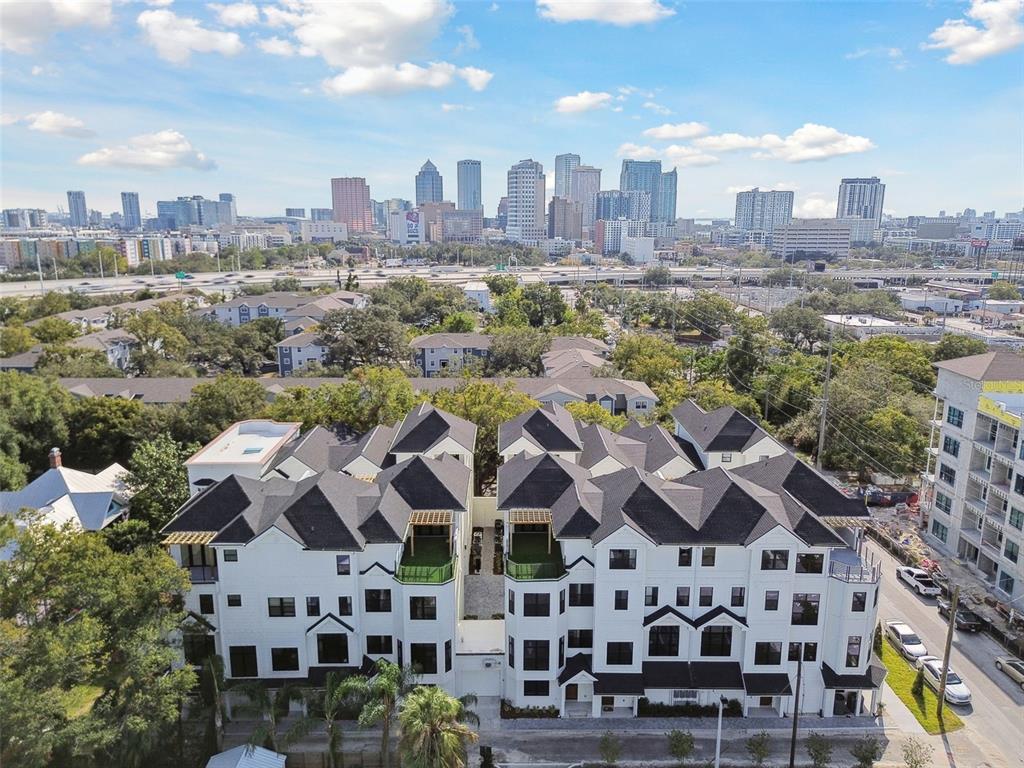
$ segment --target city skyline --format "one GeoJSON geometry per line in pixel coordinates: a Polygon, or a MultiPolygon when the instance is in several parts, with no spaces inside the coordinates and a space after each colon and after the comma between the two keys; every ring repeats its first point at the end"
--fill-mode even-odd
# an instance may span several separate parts
{"type": "Polygon", "coordinates": [[[887,181],[886,212],[903,215],[962,209],[1009,211],[1020,209],[1020,175],[979,169],[1020,168],[1021,93],[1014,51],[1023,38],[1019,4],[1010,0],[977,0],[967,4],[829,6],[744,4],[683,6],[665,2],[565,4],[548,0],[538,3],[455,4],[434,2],[363,8],[365,45],[353,46],[345,26],[332,10],[301,3],[290,13],[277,4],[178,5],[156,8],[98,2],[87,17],[61,4],[4,5],[3,207],[57,209],[69,189],[84,190],[92,209],[119,211],[122,190],[138,191],[144,213],[154,213],[155,202],[200,189],[241,189],[244,214],[277,216],[287,206],[328,207],[331,177],[365,177],[375,199],[414,198],[414,175],[428,156],[453,183],[458,159],[481,160],[483,207],[492,212],[505,191],[505,174],[518,160],[530,156],[546,166],[548,199],[554,191],[555,155],[571,153],[604,172],[607,190],[623,159],[661,160],[664,170],[679,168],[677,216],[728,217],[740,188],[795,190],[794,216],[834,216],[840,178],[878,176],[887,181]],[[763,50],[766,42],[793,53],[753,69],[744,53],[721,56],[721,36],[728,31],[731,51],[763,50]],[[644,50],[644,57],[593,57],[588,52],[613,48],[644,50]],[[542,68],[543,52],[557,47],[564,55],[558,71],[542,68]],[[956,110],[949,93],[972,93],[970,110],[956,110]],[[721,95],[741,88],[748,94],[741,107],[721,95]],[[417,140],[404,141],[413,114],[417,140]],[[682,34],[687,46],[670,44],[682,34]]]}

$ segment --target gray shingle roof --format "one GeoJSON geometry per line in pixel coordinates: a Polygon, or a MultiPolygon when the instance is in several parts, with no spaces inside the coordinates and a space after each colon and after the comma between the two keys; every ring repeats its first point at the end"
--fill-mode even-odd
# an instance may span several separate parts
{"type": "Polygon", "coordinates": [[[676,458],[682,458],[691,468],[690,472],[704,469],[697,456],[696,462],[684,450],[681,442],[658,424],[643,426],[635,420],[630,420],[628,424],[621,430],[620,434],[646,444],[643,467],[650,472],[656,472],[660,470],[676,458]]]}
{"type": "Polygon", "coordinates": [[[440,348],[456,348],[489,349],[492,341],[490,336],[477,333],[436,333],[422,335],[415,338],[410,342],[410,347],[417,349],[440,348]]]}
{"type": "Polygon", "coordinates": [[[503,451],[517,441],[520,437],[524,437],[543,451],[578,452],[583,450],[583,444],[578,430],[578,426],[570,413],[563,407],[555,403],[545,403],[539,408],[519,414],[516,418],[502,424],[499,429],[498,442],[498,451],[503,451]]]}
{"type": "Polygon", "coordinates": [[[390,450],[397,453],[422,452],[429,450],[449,436],[455,443],[465,448],[468,453],[472,453],[475,447],[477,428],[474,423],[436,408],[431,404],[424,402],[411,411],[401,423],[390,450]]]}
{"type": "Polygon", "coordinates": [[[769,435],[757,424],[731,406],[726,406],[707,412],[690,400],[686,400],[672,410],[672,415],[700,447],[703,451],[744,451],[769,435]]]}
{"type": "Polygon", "coordinates": [[[1000,351],[986,353],[943,361],[935,364],[935,368],[948,371],[978,381],[1019,381],[1024,380],[1024,357],[1015,353],[1000,351]]]}

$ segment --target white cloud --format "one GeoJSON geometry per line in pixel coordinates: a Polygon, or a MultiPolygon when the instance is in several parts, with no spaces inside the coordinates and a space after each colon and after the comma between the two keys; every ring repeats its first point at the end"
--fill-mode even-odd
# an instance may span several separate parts
{"type": "Polygon", "coordinates": [[[458,55],[467,51],[479,50],[480,44],[475,35],[472,27],[468,25],[463,25],[458,27],[456,31],[460,34],[461,39],[454,51],[454,55],[458,55]]]}
{"type": "Polygon", "coordinates": [[[616,107],[612,107],[612,111],[615,112],[621,112],[625,109],[621,106],[614,106],[616,107]]]}
{"type": "Polygon", "coordinates": [[[289,41],[276,36],[272,36],[274,37],[258,39],[256,44],[259,49],[266,53],[273,55],[288,57],[295,55],[297,51],[294,45],[289,41]]]}
{"type": "Polygon", "coordinates": [[[216,163],[193,147],[189,140],[181,133],[171,128],[159,132],[131,137],[125,145],[102,148],[84,155],[77,160],[80,165],[130,168],[146,170],[155,170],[173,168],[190,168],[198,170],[211,170],[216,168],[216,163]]]}
{"type": "Polygon", "coordinates": [[[7,126],[16,124],[20,119],[18,116],[8,113],[2,113],[0,116],[0,126],[7,126]]]}
{"type": "Polygon", "coordinates": [[[485,88],[493,75],[487,71],[471,67],[458,68],[447,62],[434,62],[425,67],[407,62],[395,66],[387,65],[372,67],[354,66],[335,76],[323,81],[322,86],[327,93],[337,96],[346,96],[363,93],[390,94],[409,90],[430,88],[435,89],[448,86],[457,78],[461,78],[474,90],[479,91],[485,88]]]}
{"type": "Polygon", "coordinates": [[[496,2],[492,2],[489,8],[489,11],[494,12],[498,11],[500,8],[499,4],[496,2]]]}
{"type": "Polygon", "coordinates": [[[846,60],[856,60],[866,58],[886,59],[896,70],[902,70],[906,68],[908,63],[901,48],[895,47],[878,46],[871,48],[861,48],[843,55],[846,60]]]}
{"type": "Polygon", "coordinates": [[[664,106],[652,101],[647,101],[642,104],[643,107],[661,115],[667,115],[672,114],[672,110],[664,106]]]}
{"type": "Polygon", "coordinates": [[[87,128],[82,120],[62,113],[51,111],[28,114],[23,121],[29,130],[55,135],[77,138],[85,138],[94,136],[95,132],[87,128]]]}
{"type": "Polygon", "coordinates": [[[669,165],[688,166],[700,166],[716,164],[719,159],[691,146],[672,145],[662,148],[658,148],[630,143],[624,143],[617,149],[617,156],[639,160],[652,160],[661,159],[669,165]]]}
{"type": "Polygon", "coordinates": [[[793,213],[795,217],[806,218],[834,218],[837,208],[837,199],[826,200],[821,193],[811,193],[796,205],[795,204],[793,213]]]}
{"type": "Polygon", "coordinates": [[[143,31],[144,37],[156,50],[159,57],[174,64],[187,64],[193,52],[202,53],[218,53],[229,56],[239,53],[244,47],[237,33],[212,30],[203,27],[198,20],[190,17],[179,17],[171,10],[149,10],[140,14],[137,19],[137,23],[143,31]]]}
{"type": "Polygon", "coordinates": [[[731,151],[743,149],[759,149],[753,157],[780,159],[791,163],[822,160],[832,157],[863,152],[876,148],[869,138],[842,133],[831,127],[810,123],[806,123],[785,138],[771,133],[758,136],[747,136],[735,133],[698,137],[692,143],[698,147],[713,151],[731,151]]]}
{"type": "Polygon", "coordinates": [[[259,23],[260,16],[258,7],[251,2],[239,2],[230,4],[222,4],[212,3],[207,6],[216,13],[220,23],[230,27],[243,27],[259,23]]]}
{"type": "Polygon", "coordinates": [[[31,76],[39,76],[43,74],[44,70],[42,66],[36,65],[31,68],[31,76]]]}
{"type": "Polygon", "coordinates": [[[0,21],[4,30],[0,39],[0,48],[21,54],[37,53],[38,46],[50,37],[57,29],[84,26],[99,28],[108,26],[112,19],[112,0],[37,0],[31,3],[20,0],[3,0],[0,4],[0,21]]]}
{"type": "Polygon", "coordinates": [[[928,36],[931,42],[922,44],[922,48],[950,51],[944,60],[953,65],[972,64],[985,58],[1006,52],[1024,43],[1024,0],[972,0],[970,8],[965,12],[966,19],[948,19],[928,36]]]}
{"type": "Polygon", "coordinates": [[[748,185],[735,185],[727,186],[724,191],[727,194],[733,195],[745,191],[749,191],[760,185],[750,184],[748,185]]]}
{"type": "Polygon", "coordinates": [[[666,7],[656,0],[537,0],[537,8],[539,15],[543,18],[560,23],[580,21],[593,21],[621,26],[629,26],[657,21],[674,15],[675,11],[666,7]]]}
{"type": "Polygon", "coordinates": [[[779,181],[772,185],[760,184],[732,185],[726,187],[724,191],[728,194],[734,194],[745,191],[749,191],[755,188],[763,190],[778,190],[795,191],[799,189],[799,186],[793,182],[779,181]]]}
{"type": "Polygon", "coordinates": [[[674,124],[667,123],[644,130],[644,135],[655,139],[668,140],[673,140],[690,139],[707,133],[709,129],[707,125],[700,122],[693,121],[674,124]]]}
{"type": "Polygon", "coordinates": [[[577,113],[607,107],[612,98],[611,94],[604,92],[581,91],[575,95],[561,97],[555,103],[556,111],[562,113],[577,113]]]}
{"type": "Polygon", "coordinates": [[[452,103],[442,103],[441,106],[442,111],[445,112],[472,111],[473,107],[468,105],[452,103]]]}

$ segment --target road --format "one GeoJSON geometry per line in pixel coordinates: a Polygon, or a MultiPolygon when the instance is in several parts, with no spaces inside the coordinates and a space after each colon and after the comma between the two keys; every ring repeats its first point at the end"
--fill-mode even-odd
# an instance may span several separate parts
{"type": "MultiPolygon", "coordinates": [[[[998,753],[1013,768],[1024,766],[1024,691],[1002,672],[994,668],[994,657],[1009,653],[987,635],[955,631],[950,666],[961,676],[972,692],[972,705],[965,707],[949,707],[965,721],[965,728],[950,735],[949,741],[954,761],[958,752],[957,746],[969,742],[986,754],[998,753]]],[[[932,654],[941,656],[946,636],[946,622],[938,614],[934,599],[919,597],[895,579],[895,568],[901,563],[868,539],[866,548],[882,561],[882,583],[878,613],[879,621],[897,617],[906,620],[917,633],[932,654]]],[[[967,766],[950,761],[950,765],[967,766]]]]}

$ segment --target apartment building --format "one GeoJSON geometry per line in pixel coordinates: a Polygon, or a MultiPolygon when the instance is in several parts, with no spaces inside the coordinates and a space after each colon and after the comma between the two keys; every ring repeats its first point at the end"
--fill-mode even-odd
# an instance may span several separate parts
{"type": "Polygon", "coordinates": [[[1024,446],[1020,442],[1021,419],[1024,408],[1024,357],[1006,352],[992,352],[937,363],[936,405],[923,493],[928,513],[928,543],[968,564],[989,586],[1000,600],[1019,601],[1024,595],[1024,566],[1020,552],[1024,544],[1024,446]]]}
{"type": "Polygon", "coordinates": [[[369,302],[364,294],[340,290],[322,296],[306,293],[275,291],[253,296],[239,296],[229,301],[214,305],[202,313],[223,323],[234,326],[238,326],[259,318],[269,317],[288,321],[300,318],[319,320],[329,311],[351,308],[364,308],[369,302]]]}
{"type": "Polygon", "coordinates": [[[326,362],[329,350],[329,346],[319,334],[312,332],[302,332],[287,336],[275,345],[277,354],[278,372],[280,376],[288,376],[296,371],[305,370],[312,362],[323,366],[326,362]]]}
{"type": "Polygon", "coordinates": [[[413,361],[425,377],[443,376],[447,373],[456,373],[472,361],[485,362],[489,354],[492,337],[477,333],[438,333],[422,335],[409,342],[413,352],[413,361]]]}

